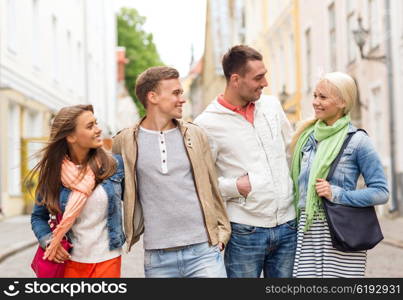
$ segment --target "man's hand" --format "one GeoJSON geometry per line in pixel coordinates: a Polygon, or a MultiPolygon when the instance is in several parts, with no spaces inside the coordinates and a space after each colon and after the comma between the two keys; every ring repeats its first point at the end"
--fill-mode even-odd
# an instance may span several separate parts
{"type": "Polygon", "coordinates": [[[251,190],[251,186],[248,175],[245,175],[238,178],[236,183],[237,187],[238,190],[241,195],[246,198],[250,192],[251,190]]]}
{"type": "Polygon", "coordinates": [[[333,199],[332,198],[332,193],[330,183],[324,179],[317,179],[317,182],[315,186],[316,187],[316,191],[319,197],[323,197],[329,200],[333,199]]]}
{"type": "Polygon", "coordinates": [[[225,247],[224,243],[220,242],[219,241],[218,245],[217,245],[221,252],[222,251],[223,251],[225,247]]]}

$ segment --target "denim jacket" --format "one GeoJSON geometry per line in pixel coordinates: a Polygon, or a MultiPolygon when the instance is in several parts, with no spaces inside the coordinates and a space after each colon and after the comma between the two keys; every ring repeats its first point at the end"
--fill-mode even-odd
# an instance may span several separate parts
{"type": "MultiPolygon", "coordinates": [[[[387,182],[380,159],[368,136],[362,131],[357,132],[357,128],[350,124],[349,128],[349,132],[356,132],[351,139],[343,153],[340,160],[330,181],[332,196],[330,200],[336,203],[349,206],[362,207],[377,205],[386,203],[389,196],[387,182]],[[362,189],[356,189],[358,178],[361,173],[367,186],[362,189]]],[[[309,172],[313,162],[317,147],[317,143],[312,133],[302,151],[301,168],[298,180],[300,197],[298,205],[299,208],[305,208],[309,176],[309,172]]]]}
{"type": "MultiPolygon", "coordinates": [[[[109,249],[112,250],[122,247],[125,241],[125,236],[122,227],[122,205],[124,181],[124,169],[123,160],[120,155],[114,155],[114,157],[117,161],[117,168],[114,174],[100,183],[106,192],[108,199],[107,227],[109,240],[109,249]]],[[[49,212],[45,206],[35,204],[31,216],[31,226],[33,231],[41,246],[45,249],[46,243],[51,237],[52,233],[48,221],[50,217],[49,212]]],[[[59,204],[63,213],[67,203],[71,192],[68,188],[62,187],[60,191],[59,204]]],[[[70,230],[67,234],[68,239],[71,240],[72,231],[70,230]]]]}

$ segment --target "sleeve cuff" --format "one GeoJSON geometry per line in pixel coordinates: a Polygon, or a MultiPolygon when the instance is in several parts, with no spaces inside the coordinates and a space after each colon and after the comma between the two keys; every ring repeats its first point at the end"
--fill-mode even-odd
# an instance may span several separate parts
{"type": "Polygon", "coordinates": [[[333,185],[331,185],[332,198],[331,200],[332,202],[340,204],[341,203],[340,201],[343,190],[341,187],[333,185]]]}
{"type": "Polygon", "coordinates": [[[46,249],[47,245],[49,244],[52,237],[52,233],[49,233],[45,235],[39,239],[39,243],[42,248],[45,249],[46,249]]]}
{"type": "Polygon", "coordinates": [[[219,180],[219,187],[222,195],[225,200],[227,200],[233,198],[238,198],[243,196],[239,193],[236,183],[238,178],[229,178],[219,177],[218,182],[219,180]]]}

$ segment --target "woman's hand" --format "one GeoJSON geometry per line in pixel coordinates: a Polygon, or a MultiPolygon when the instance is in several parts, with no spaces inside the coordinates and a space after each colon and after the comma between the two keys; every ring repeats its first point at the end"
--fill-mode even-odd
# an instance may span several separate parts
{"type": "Polygon", "coordinates": [[[316,191],[319,197],[323,197],[329,200],[333,199],[332,198],[332,193],[330,183],[324,179],[319,179],[318,177],[315,187],[316,187],[316,191]]]}
{"type": "Polygon", "coordinates": [[[69,260],[71,257],[69,253],[63,247],[60,242],[58,246],[56,249],[54,254],[52,253],[51,252],[47,258],[45,254],[44,260],[45,259],[47,259],[50,261],[52,261],[58,263],[64,263],[64,261],[69,260]]]}

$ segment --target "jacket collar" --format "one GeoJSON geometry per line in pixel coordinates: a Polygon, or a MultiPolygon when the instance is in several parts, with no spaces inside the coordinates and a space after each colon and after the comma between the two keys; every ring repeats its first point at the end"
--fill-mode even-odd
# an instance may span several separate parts
{"type": "MultiPolygon", "coordinates": [[[[180,130],[182,135],[184,136],[186,133],[189,127],[189,124],[180,119],[181,120],[173,119],[173,122],[177,125],[180,130]]],[[[133,128],[133,132],[134,136],[138,137],[138,132],[141,124],[144,120],[147,117],[145,116],[144,116],[137,122],[133,128]]]]}

